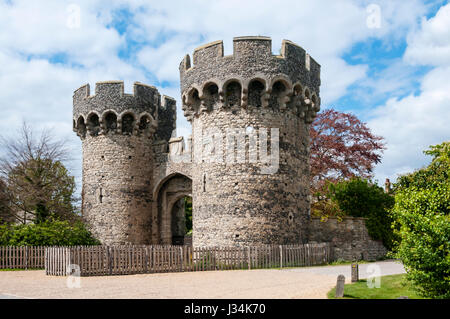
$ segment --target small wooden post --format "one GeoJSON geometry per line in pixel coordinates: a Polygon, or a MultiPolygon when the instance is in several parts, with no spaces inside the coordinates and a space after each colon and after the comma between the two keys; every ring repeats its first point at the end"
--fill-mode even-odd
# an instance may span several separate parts
{"type": "Polygon", "coordinates": [[[248,268],[250,271],[251,267],[251,255],[250,246],[248,246],[248,268]]]}
{"type": "Polygon", "coordinates": [[[183,272],[184,269],[183,264],[184,263],[183,256],[183,247],[185,246],[180,246],[180,272],[183,272]]]}
{"type": "Polygon", "coordinates": [[[112,275],[113,267],[113,258],[111,248],[112,247],[106,246],[107,258],[107,262],[109,275],[112,275]]]}
{"type": "Polygon", "coordinates": [[[352,263],[351,266],[351,282],[357,282],[359,280],[359,276],[358,263],[352,263]]]}
{"type": "Polygon", "coordinates": [[[341,298],[344,296],[344,292],[345,276],[343,275],[339,275],[337,278],[336,292],[335,295],[336,298],[341,298]]]}
{"type": "Polygon", "coordinates": [[[25,246],[25,269],[28,270],[28,266],[29,252],[29,246],[25,246]]]}
{"type": "Polygon", "coordinates": [[[282,245],[279,246],[280,250],[280,268],[283,268],[283,249],[282,245]]]}

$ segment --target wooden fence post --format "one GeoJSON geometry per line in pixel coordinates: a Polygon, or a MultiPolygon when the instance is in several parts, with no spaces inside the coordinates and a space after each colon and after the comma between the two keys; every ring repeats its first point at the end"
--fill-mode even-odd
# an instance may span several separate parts
{"type": "Polygon", "coordinates": [[[25,246],[25,269],[28,270],[28,266],[29,250],[29,246],[25,246]]]}
{"type": "Polygon", "coordinates": [[[44,262],[45,274],[48,275],[49,275],[49,271],[47,263],[48,259],[47,261],[48,257],[47,259],[47,249],[45,249],[44,254],[44,262]]]}
{"type": "Polygon", "coordinates": [[[279,246],[280,250],[280,268],[283,268],[283,246],[281,245],[279,246]]]}
{"type": "Polygon", "coordinates": [[[144,246],[144,272],[147,273],[148,273],[148,261],[149,257],[148,250],[148,246],[144,246]]]}
{"type": "Polygon", "coordinates": [[[184,263],[183,258],[183,252],[184,246],[180,246],[180,272],[183,272],[184,268],[183,261],[184,263]]]}
{"type": "Polygon", "coordinates": [[[106,251],[107,267],[109,275],[112,275],[112,256],[111,247],[107,246],[106,247],[106,251]]]}

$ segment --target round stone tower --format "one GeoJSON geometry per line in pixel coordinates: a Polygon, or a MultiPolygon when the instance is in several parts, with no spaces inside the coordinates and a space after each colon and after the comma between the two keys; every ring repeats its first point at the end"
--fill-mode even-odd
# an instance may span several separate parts
{"type": "Polygon", "coordinates": [[[74,92],[73,101],[73,128],[82,141],[83,160],[82,191],[82,214],[94,235],[104,244],[122,244],[126,243],[143,244],[151,244],[152,202],[152,180],[153,172],[152,157],[152,145],[157,126],[158,111],[161,107],[161,97],[156,88],[139,83],[134,83],[134,94],[124,94],[124,85],[122,81],[96,82],[95,95],[90,96],[89,83],[74,92]]]}
{"type": "Polygon", "coordinates": [[[289,41],[283,41],[280,55],[272,55],[271,39],[266,37],[238,37],[233,40],[233,55],[223,56],[223,41],[210,43],[196,49],[193,54],[193,65],[188,54],[182,61],[180,67],[181,91],[184,114],[192,125],[193,161],[193,246],[224,246],[274,244],[296,244],[306,242],[310,208],[309,195],[309,126],[319,109],[320,66],[299,46],[289,41]]]}

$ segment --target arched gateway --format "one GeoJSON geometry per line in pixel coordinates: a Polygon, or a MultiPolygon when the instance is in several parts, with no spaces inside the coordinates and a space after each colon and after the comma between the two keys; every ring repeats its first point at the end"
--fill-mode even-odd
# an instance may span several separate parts
{"type": "Polygon", "coordinates": [[[185,197],[192,197],[192,180],[188,177],[179,173],[175,173],[168,176],[161,181],[155,193],[157,206],[157,233],[159,236],[159,243],[162,244],[174,244],[172,245],[184,244],[184,239],[186,232],[185,201],[185,197]]]}

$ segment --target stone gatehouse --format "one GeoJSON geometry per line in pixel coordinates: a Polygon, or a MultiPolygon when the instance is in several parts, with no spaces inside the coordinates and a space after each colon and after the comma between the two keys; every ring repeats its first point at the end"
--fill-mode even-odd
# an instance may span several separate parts
{"type": "MultiPolygon", "coordinates": [[[[160,94],[156,88],[135,82],[133,94],[124,93],[124,84],[120,81],[98,82],[92,95],[88,84],[76,90],[73,97],[73,129],[82,140],[83,164],[82,214],[94,235],[106,244],[176,244],[184,242],[184,208],[181,201],[187,196],[192,197],[193,213],[193,246],[222,246],[307,243],[320,237],[332,241],[333,234],[328,234],[333,228],[319,225],[310,218],[309,185],[309,127],[320,108],[320,65],[299,46],[287,40],[282,41],[281,55],[272,55],[271,39],[266,37],[238,37],[233,39],[233,55],[224,56],[222,40],[196,48],[191,59],[187,54],[179,66],[180,73],[182,106],[185,116],[192,125],[192,134],[188,141],[174,135],[176,127],[176,104],[174,99],[160,94]],[[326,232],[329,236],[318,236],[322,232],[326,232]]],[[[347,240],[370,241],[370,238],[350,235],[347,240]]],[[[367,250],[370,245],[356,245],[362,250],[367,250]]]]}

